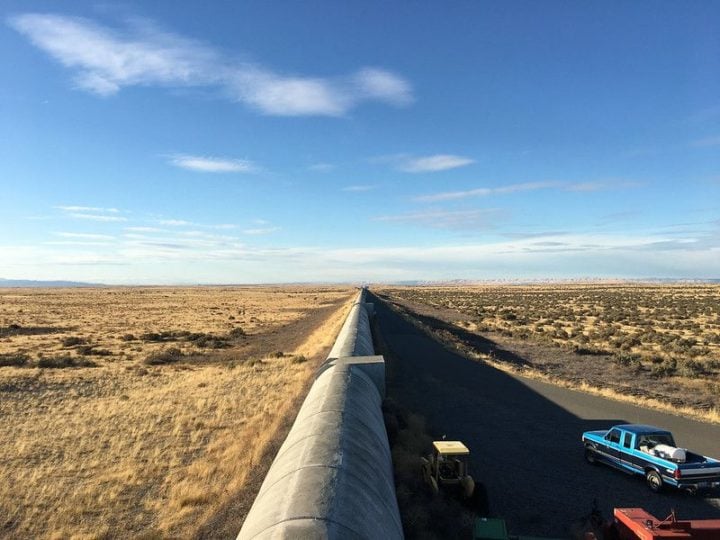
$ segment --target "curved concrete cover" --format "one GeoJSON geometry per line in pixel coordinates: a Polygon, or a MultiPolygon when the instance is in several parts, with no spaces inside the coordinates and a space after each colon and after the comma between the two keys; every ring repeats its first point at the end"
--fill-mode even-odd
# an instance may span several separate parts
{"type": "MultiPolygon", "coordinates": [[[[403,535],[395,494],[391,456],[381,408],[384,385],[384,363],[381,356],[375,358],[367,309],[360,303],[355,303],[351,310],[326,363],[320,371],[298,414],[296,421],[276,457],[239,534],[238,539],[292,538],[367,539],[401,539],[403,535]]],[[[365,294],[361,290],[357,302],[362,302],[365,294]]]]}

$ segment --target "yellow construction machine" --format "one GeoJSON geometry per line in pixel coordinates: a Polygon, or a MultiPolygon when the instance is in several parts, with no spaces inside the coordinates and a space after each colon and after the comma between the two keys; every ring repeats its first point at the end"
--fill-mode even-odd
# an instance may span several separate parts
{"type": "Polygon", "coordinates": [[[470,451],[461,441],[433,441],[433,452],[426,457],[422,457],[422,471],[425,482],[429,484],[434,493],[438,493],[441,488],[445,489],[449,488],[456,491],[461,499],[472,499],[476,491],[476,486],[472,476],[468,474],[468,462],[470,451]]]}

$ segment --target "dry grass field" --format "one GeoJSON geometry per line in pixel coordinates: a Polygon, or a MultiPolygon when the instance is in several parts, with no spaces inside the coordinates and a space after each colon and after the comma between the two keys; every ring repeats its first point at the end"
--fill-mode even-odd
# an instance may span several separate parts
{"type": "Polygon", "coordinates": [[[649,405],[678,411],[720,422],[720,285],[568,285],[384,288],[381,293],[415,316],[431,331],[471,355],[505,369],[622,399],[645,401],[649,405]]]}
{"type": "MultiPolygon", "coordinates": [[[[356,291],[349,288],[312,287],[237,288],[0,289],[0,532],[0,538],[140,538],[193,537],[232,500],[252,499],[247,483],[281,425],[288,422],[317,364],[332,344],[356,291]]],[[[217,527],[237,534],[244,515],[228,515],[217,527]]]]}

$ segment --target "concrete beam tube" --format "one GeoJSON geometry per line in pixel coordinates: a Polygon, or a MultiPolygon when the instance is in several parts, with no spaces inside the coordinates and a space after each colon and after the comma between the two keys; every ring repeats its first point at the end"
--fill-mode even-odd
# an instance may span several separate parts
{"type": "Polygon", "coordinates": [[[384,391],[384,359],[374,355],[368,314],[362,290],[351,310],[327,361],[319,371],[290,432],[277,454],[238,536],[240,540],[275,538],[314,538],[403,539],[403,534],[395,493],[391,456],[381,408],[384,391]]]}
{"type": "Polygon", "coordinates": [[[369,356],[374,355],[374,346],[373,346],[368,313],[363,304],[359,303],[355,303],[352,307],[349,314],[328,357],[329,358],[335,358],[357,356],[369,356]]]}

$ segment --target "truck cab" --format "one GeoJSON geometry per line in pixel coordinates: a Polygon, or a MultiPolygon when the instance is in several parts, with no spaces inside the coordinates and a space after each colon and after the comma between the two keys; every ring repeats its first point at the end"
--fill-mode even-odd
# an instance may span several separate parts
{"type": "Polygon", "coordinates": [[[648,486],[652,491],[657,492],[667,485],[691,491],[716,488],[720,487],[720,461],[677,447],[672,432],[653,426],[638,424],[625,424],[615,426],[606,431],[587,431],[582,436],[586,461],[593,464],[600,462],[610,465],[630,474],[639,474],[644,476],[648,486]]]}

